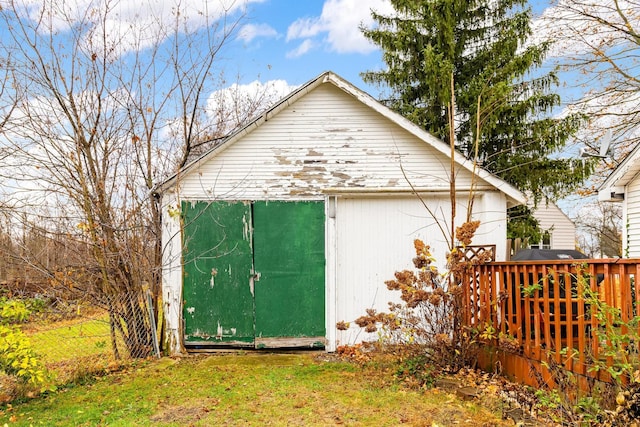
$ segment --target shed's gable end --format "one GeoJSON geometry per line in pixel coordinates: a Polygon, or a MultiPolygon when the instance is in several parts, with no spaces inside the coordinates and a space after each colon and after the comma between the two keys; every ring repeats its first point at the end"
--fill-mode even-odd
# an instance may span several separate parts
{"type": "MultiPolygon", "coordinates": [[[[448,191],[450,159],[430,145],[334,85],[325,83],[317,87],[241,138],[218,149],[215,154],[192,169],[178,181],[182,197],[202,197],[203,193],[212,198],[256,199],[273,198],[310,198],[319,197],[327,192],[364,189],[379,191],[409,191],[413,188],[434,191],[448,191]]],[[[467,169],[459,168],[456,179],[458,191],[470,188],[472,175],[467,169]]],[[[481,180],[478,189],[494,188],[481,180]]]]}

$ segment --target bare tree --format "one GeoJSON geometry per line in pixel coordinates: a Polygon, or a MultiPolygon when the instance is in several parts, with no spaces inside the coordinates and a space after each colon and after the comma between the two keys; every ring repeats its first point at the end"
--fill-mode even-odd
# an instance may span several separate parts
{"type": "Polygon", "coordinates": [[[640,142],[640,108],[640,70],[637,56],[640,45],[640,2],[636,0],[553,0],[553,6],[547,9],[539,21],[539,34],[545,34],[555,45],[553,50],[559,65],[567,72],[573,85],[571,92],[579,94],[570,106],[570,110],[584,113],[589,119],[588,125],[580,134],[580,142],[593,152],[598,153],[602,140],[607,138],[606,134],[611,131],[613,135],[612,154],[602,161],[597,174],[592,182],[596,187],[603,177],[640,142]]]}
{"type": "Polygon", "coordinates": [[[583,207],[579,212],[575,221],[578,228],[579,240],[579,246],[586,254],[592,257],[622,257],[622,236],[620,231],[622,223],[622,210],[619,204],[603,202],[596,202],[583,207]]]}
{"type": "MultiPolygon", "coordinates": [[[[221,51],[234,34],[242,17],[242,10],[237,3],[230,8],[202,3],[199,10],[191,10],[179,2],[169,11],[160,9],[125,19],[129,12],[119,0],[108,0],[82,8],[63,1],[45,0],[38,7],[15,0],[3,2],[0,12],[0,24],[7,33],[0,42],[0,57],[11,55],[15,71],[10,77],[12,93],[18,101],[17,108],[6,123],[2,147],[10,153],[1,174],[13,187],[14,208],[22,211],[31,223],[38,222],[45,231],[53,224],[77,245],[86,247],[88,256],[81,268],[67,267],[75,279],[74,286],[106,305],[114,328],[122,335],[131,355],[146,356],[151,350],[151,330],[137,302],[146,285],[157,297],[159,290],[161,249],[160,242],[160,210],[151,190],[157,181],[185,162],[192,147],[208,135],[206,111],[207,96],[216,86],[216,65],[221,51]],[[124,19],[124,25],[113,24],[124,19]]],[[[54,280],[56,272],[41,265],[54,280]]]]}

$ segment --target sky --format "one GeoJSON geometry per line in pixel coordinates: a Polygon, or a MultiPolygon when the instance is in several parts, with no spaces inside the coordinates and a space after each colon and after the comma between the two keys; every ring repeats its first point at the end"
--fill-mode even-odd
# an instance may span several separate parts
{"type": "MultiPolygon", "coordinates": [[[[362,36],[359,27],[373,24],[369,10],[374,9],[383,14],[392,12],[389,0],[180,0],[180,16],[191,29],[201,28],[222,14],[223,9],[229,13],[231,23],[242,14],[235,40],[230,40],[221,53],[217,66],[217,70],[224,70],[225,80],[219,87],[220,94],[213,93],[208,97],[210,110],[215,110],[215,106],[239,91],[255,92],[268,83],[277,81],[267,99],[274,101],[325,71],[333,71],[364,91],[377,98],[380,94],[379,88],[363,83],[360,73],[385,67],[379,50],[362,36]],[[239,83],[230,91],[224,91],[234,82],[239,83]]],[[[174,17],[176,0],[119,0],[110,4],[114,9],[107,22],[100,22],[118,42],[126,42],[126,32],[162,31],[156,24],[161,21],[170,22],[174,17]]],[[[32,19],[46,15],[48,8],[64,12],[64,16],[72,19],[55,21],[54,30],[62,30],[77,16],[82,19],[82,13],[104,4],[105,0],[15,0],[32,19]]],[[[550,5],[553,0],[529,0],[535,18],[555,13],[550,5]]],[[[562,80],[557,90],[563,99],[573,96],[570,83],[562,80]]],[[[0,0],[0,8],[10,5],[11,0],[0,0]]],[[[533,39],[541,38],[543,32],[538,30],[533,39]]],[[[4,35],[0,27],[0,38],[4,35]]]]}
{"type": "Polygon", "coordinates": [[[235,58],[235,65],[244,82],[258,77],[262,80],[281,79],[292,85],[302,84],[325,71],[332,70],[360,88],[365,89],[359,74],[364,71],[381,67],[381,53],[363,37],[358,29],[360,23],[370,22],[368,10],[372,7],[388,10],[388,4],[382,0],[311,0],[299,1],[277,0],[268,0],[250,4],[247,11],[247,24],[240,30],[241,44],[232,47],[245,54],[235,58]],[[252,28],[260,31],[251,32],[252,28]]]}
{"type": "MultiPolygon", "coordinates": [[[[383,14],[391,14],[393,9],[388,0],[181,0],[118,0],[110,3],[109,20],[100,23],[119,44],[126,45],[127,33],[147,34],[146,40],[155,40],[162,31],[157,22],[171,23],[174,18],[175,4],[179,4],[181,17],[190,29],[199,29],[222,15],[223,10],[228,11],[229,23],[241,17],[235,39],[229,41],[220,55],[216,69],[224,71],[225,81],[219,89],[236,82],[248,86],[246,90],[255,90],[257,82],[279,81],[277,93],[283,96],[293,88],[313,79],[325,71],[333,71],[359,88],[378,98],[380,94],[379,88],[364,83],[360,75],[363,71],[376,70],[384,67],[380,50],[364,38],[359,27],[372,25],[371,8],[383,14]]],[[[51,11],[61,18],[54,20],[53,29],[64,31],[71,21],[86,19],[86,11],[104,6],[106,0],[15,0],[22,12],[35,20],[51,11]]],[[[530,0],[535,16],[540,16],[553,0],[530,0]]],[[[0,9],[5,2],[8,7],[12,0],[0,0],[0,9]]],[[[92,41],[93,47],[101,41],[97,39],[92,41]]],[[[146,47],[142,41],[137,47],[146,47]]],[[[94,34],[101,35],[98,29],[94,34]]]]}
{"type": "MultiPolygon", "coordinates": [[[[380,69],[383,65],[380,51],[363,37],[358,26],[372,23],[369,10],[373,8],[383,13],[391,10],[388,2],[383,0],[264,0],[249,3],[245,23],[239,34],[240,39],[231,45],[227,52],[230,56],[225,67],[226,72],[239,75],[241,82],[246,83],[256,80],[284,80],[291,85],[301,85],[329,69],[375,97],[379,91],[375,87],[365,84],[359,74],[364,71],[380,69]]],[[[548,4],[548,0],[536,0],[530,3],[536,15],[540,15],[548,4]]]]}

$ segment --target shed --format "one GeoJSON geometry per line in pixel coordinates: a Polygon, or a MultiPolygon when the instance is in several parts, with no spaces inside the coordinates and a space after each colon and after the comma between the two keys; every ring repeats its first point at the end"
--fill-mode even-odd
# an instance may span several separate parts
{"type": "Polygon", "coordinates": [[[600,201],[621,202],[623,215],[622,220],[623,227],[622,232],[622,252],[624,257],[629,258],[640,258],[640,145],[637,145],[611,173],[599,188],[598,197],[600,201]]]}
{"type": "MultiPolygon", "coordinates": [[[[163,258],[162,281],[166,334],[172,354],[194,347],[237,346],[256,348],[323,346],[330,351],[343,344],[350,344],[370,338],[355,326],[346,331],[337,331],[336,322],[356,320],[367,309],[388,310],[388,302],[398,298],[384,284],[397,271],[412,267],[413,239],[420,238],[429,244],[442,267],[448,246],[435,218],[441,225],[451,220],[449,185],[451,154],[449,146],[333,73],[326,72],[297,89],[251,123],[225,139],[158,187],[163,209],[163,258]]],[[[459,153],[455,154],[458,219],[465,218],[470,188],[475,187],[473,218],[482,221],[473,244],[496,244],[498,261],[506,255],[506,208],[527,202],[524,195],[504,181],[474,166],[459,153]]]]}

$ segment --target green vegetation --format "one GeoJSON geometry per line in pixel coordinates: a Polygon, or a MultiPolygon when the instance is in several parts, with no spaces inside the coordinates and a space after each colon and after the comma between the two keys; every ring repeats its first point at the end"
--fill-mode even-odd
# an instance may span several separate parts
{"type": "Polygon", "coordinates": [[[36,386],[43,384],[45,377],[45,371],[32,348],[28,339],[22,332],[16,324],[21,323],[27,320],[30,313],[25,304],[18,300],[7,300],[3,298],[0,302],[0,373],[15,377],[21,381],[36,386]]]}
{"type": "Polygon", "coordinates": [[[409,389],[398,383],[391,371],[328,359],[326,354],[297,354],[235,353],[225,355],[197,356],[180,359],[163,359],[151,362],[140,362],[124,371],[98,378],[83,386],[74,386],[22,403],[4,407],[0,414],[0,425],[19,426],[39,425],[56,426],[79,425],[110,425],[114,426],[145,425],[173,426],[194,425],[398,425],[404,423],[408,425],[513,425],[487,409],[480,401],[468,402],[458,400],[455,395],[438,390],[409,389]]]}
{"type": "Polygon", "coordinates": [[[527,42],[531,34],[531,9],[525,0],[390,0],[395,12],[390,15],[372,14],[377,24],[364,30],[364,35],[381,49],[386,67],[363,73],[364,81],[378,84],[390,91],[386,101],[390,107],[448,143],[454,142],[469,159],[477,160],[485,168],[523,191],[530,191],[538,200],[544,197],[561,197],[579,186],[592,170],[592,164],[549,157],[562,149],[581,124],[581,116],[569,115],[562,118],[551,117],[554,108],[560,106],[560,97],[551,91],[559,83],[555,73],[545,73],[540,69],[548,50],[548,44],[535,45],[527,42]]]}

